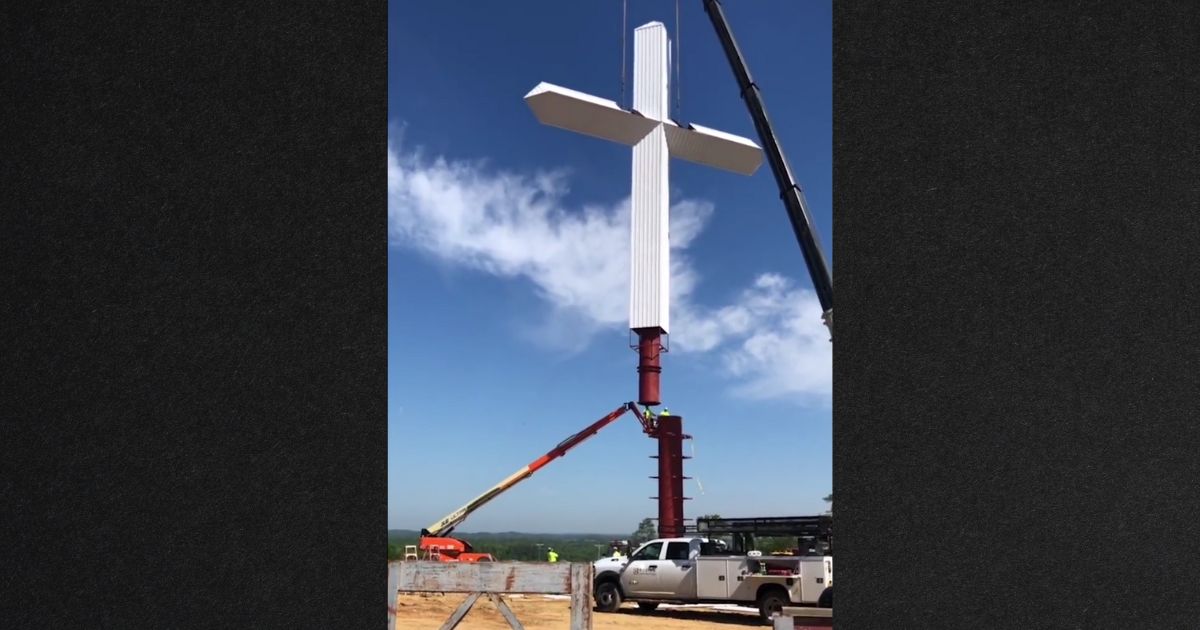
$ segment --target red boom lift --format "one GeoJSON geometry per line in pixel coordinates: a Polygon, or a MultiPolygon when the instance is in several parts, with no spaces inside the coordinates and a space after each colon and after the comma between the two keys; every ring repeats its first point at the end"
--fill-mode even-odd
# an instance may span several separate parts
{"type": "Polygon", "coordinates": [[[482,494],[427,528],[421,530],[420,548],[426,559],[448,562],[486,562],[495,560],[491,554],[475,552],[469,542],[450,535],[468,516],[494,498],[532,475],[551,461],[561,456],[617,419],[627,411],[633,411],[647,432],[651,431],[653,425],[632,401],[622,405],[604,417],[566,439],[545,454],[515,472],[482,494]]]}

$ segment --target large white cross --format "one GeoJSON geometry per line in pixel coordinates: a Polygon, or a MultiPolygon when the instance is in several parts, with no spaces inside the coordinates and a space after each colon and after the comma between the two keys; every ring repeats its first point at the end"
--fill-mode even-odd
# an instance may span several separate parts
{"type": "Polygon", "coordinates": [[[762,150],[751,140],[696,125],[682,126],[669,117],[669,44],[665,26],[659,22],[651,22],[634,30],[633,111],[624,110],[615,102],[543,82],[524,97],[540,123],[616,142],[633,147],[631,209],[631,274],[630,329],[669,329],[669,285],[670,271],[668,229],[669,198],[668,179],[668,158],[674,157],[746,175],[754,173],[762,162],[762,150]]]}

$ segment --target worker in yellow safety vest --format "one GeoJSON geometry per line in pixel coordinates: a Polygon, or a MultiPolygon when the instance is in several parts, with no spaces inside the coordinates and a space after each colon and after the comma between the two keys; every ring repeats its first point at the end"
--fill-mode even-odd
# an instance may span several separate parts
{"type": "Polygon", "coordinates": [[[614,558],[619,558],[623,556],[618,548],[614,548],[612,556],[614,558]]]}
{"type": "Polygon", "coordinates": [[[554,548],[548,548],[548,561],[552,563],[557,563],[559,554],[552,549],[554,548]]]}
{"type": "Polygon", "coordinates": [[[660,417],[665,416],[667,416],[671,415],[669,411],[665,406],[662,411],[661,411],[659,415],[660,417]]]}

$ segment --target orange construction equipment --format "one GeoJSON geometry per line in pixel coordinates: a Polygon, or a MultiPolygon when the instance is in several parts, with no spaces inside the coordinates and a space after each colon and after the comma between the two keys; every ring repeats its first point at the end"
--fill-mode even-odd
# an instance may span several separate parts
{"type": "Polygon", "coordinates": [[[491,554],[474,552],[472,546],[465,541],[451,537],[422,537],[420,541],[420,547],[425,553],[425,559],[446,562],[490,562],[496,560],[491,554]]]}
{"type": "Polygon", "coordinates": [[[447,562],[482,562],[495,560],[491,554],[475,552],[467,541],[449,536],[470,514],[494,498],[530,476],[551,461],[561,456],[617,419],[627,411],[634,411],[641,422],[642,416],[634,402],[628,402],[594,423],[563,441],[545,454],[520,469],[484,493],[427,528],[421,531],[420,547],[426,559],[447,562]]]}

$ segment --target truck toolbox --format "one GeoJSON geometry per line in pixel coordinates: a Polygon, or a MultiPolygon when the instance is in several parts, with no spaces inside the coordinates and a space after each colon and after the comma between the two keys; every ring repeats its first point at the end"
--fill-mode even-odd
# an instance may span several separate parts
{"type": "Polygon", "coordinates": [[[696,559],[697,597],[703,599],[728,599],[741,583],[737,578],[747,573],[748,561],[743,557],[701,557],[696,559]]]}

